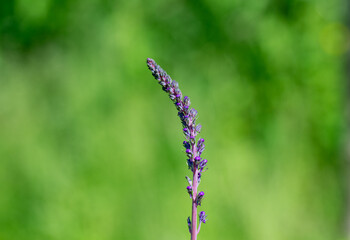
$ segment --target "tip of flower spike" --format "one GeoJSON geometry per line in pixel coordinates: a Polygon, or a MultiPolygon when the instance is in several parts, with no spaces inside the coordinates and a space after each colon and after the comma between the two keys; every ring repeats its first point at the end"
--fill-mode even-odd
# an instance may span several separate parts
{"type": "Polygon", "coordinates": [[[150,58],[147,58],[147,62],[148,68],[152,71],[152,75],[158,80],[159,75],[158,77],[157,75],[156,77],[157,73],[155,73],[156,68],[156,64],[154,60],[150,58]]]}
{"type": "Polygon", "coordinates": [[[153,64],[155,64],[155,61],[153,59],[149,58],[147,58],[147,63],[148,65],[153,64]]]}

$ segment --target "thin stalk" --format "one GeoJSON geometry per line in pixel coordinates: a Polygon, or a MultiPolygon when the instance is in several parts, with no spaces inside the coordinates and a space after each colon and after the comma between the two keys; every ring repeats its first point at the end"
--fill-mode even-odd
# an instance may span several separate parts
{"type": "MultiPolygon", "coordinates": [[[[192,154],[193,170],[193,179],[192,192],[193,190],[192,199],[192,222],[191,231],[192,229],[191,236],[191,240],[197,240],[197,198],[198,178],[198,166],[196,162],[195,161],[196,153],[197,151],[195,141],[194,141],[192,145],[192,150],[193,156],[192,154]]],[[[192,128],[191,130],[191,135],[193,134],[194,136],[194,132],[192,128]]]]}
{"type": "Polygon", "coordinates": [[[193,177],[193,188],[192,207],[192,225],[191,240],[197,240],[197,205],[196,201],[198,182],[198,169],[195,165],[193,177]]]}

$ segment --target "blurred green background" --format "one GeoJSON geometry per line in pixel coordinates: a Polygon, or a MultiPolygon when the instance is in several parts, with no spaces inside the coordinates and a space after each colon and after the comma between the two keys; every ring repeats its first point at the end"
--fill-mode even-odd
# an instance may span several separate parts
{"type": "Polygon", "coordinates": [[[154,58],[179,84],[184,94],[190,96],[193,107],[199,111],[199,121],[203,126],[201,136],[206,139],[205,157],[209,160],[209,171],[204,176],[200,189],[207,193],[201,209],[207,212],[209,220],[202,228],[199,239],[280,240],[330,240],[345,239],[346,196],[344,147],[345,137],[345,57],[349,47],[349,30],[345,24],[347,4],[340,0],[264,0],[256,1],[234,0],[124,1],[102,0],[3,0],[0,6],[0,240],[59,240],[160,239],[169,240],[190,239],[185,221],[191,210],[184,176],[189,174],[183,152],[181,126],[174,107],[153,78],[146,65],[146,57],[154,58]]]}

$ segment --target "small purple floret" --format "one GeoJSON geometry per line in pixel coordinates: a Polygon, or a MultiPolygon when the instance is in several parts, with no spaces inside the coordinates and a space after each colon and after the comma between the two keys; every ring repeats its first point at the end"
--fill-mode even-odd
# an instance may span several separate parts
{"type": "Polygon", "coordinates": [[[199,193],[198,193],[196,201],[197,201],[197,205],[201,206],[201,203],[204,196],[204,192],[202,191],[199,193]]]}
{"type": "Polygon", "coordinates": [[[206,222],[207,214],[206,216],[204,211],[201,211],[199,215],[200,222],[206,223],[206,222]]]}
{"type": "Polygon", "coordinates": [[[201,161],[199,166],[202,170],[205,166],[206,168],[207,160],[207,159],[205,159],[201,161]]]}
{"type": "Polygon", "coordinates": [[[186,188],[188,193],[192,199],[192,186],[187,186],[186,188]]]}
{"type": "Polygon", "coordinates": [[[183,145],[186,149],[190,149],[190,147],[191,147],[189,142],[185,141],[184,140],[183,145]]]}

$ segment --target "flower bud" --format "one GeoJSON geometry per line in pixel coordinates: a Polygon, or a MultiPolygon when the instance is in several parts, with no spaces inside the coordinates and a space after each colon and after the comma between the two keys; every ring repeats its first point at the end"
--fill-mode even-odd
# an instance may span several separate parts
{"type": "Polygon", "coordinates": [[[197,205],[201,206],[201,203],[204,196],[204,192],[202,191],[198,193],[197,198],[197,205]]]}
{"type": "Polygon", "coordinates": [[[190,132],[188,128],[184,128],[183,131],[187,139],[190,137],[190,132]]]}
{"type": "Polygon", "coordinates": [[[190,149],[186,149],[186,153],[189,158],[193,157],[192,156],[192,151],[190,149]]]}
{"type": "Polygon", "coordinates": [[[187,164],[189,169],[193,172],[193,163],[190,158],[188,159],[187,160],[187,164]]]}
{"type": "Polygon", "coordinates": [[[173,80],[171,84],[171,85],[174,89],[178,89],[178,87],[179,87],[177,82],[174,80],[173,80]]]}
{"type": "Polygon", "coordinates": [[[196,156],[194,159],[197,164],[201,159],[199,156],[196,156]]]}
{"type": "Polygon", "coordinates": [[[196,132],[199,133],[200,133],[201,129],[202,126],[199,124],[196,126],[196,132]]]}
{"type": "Polygon", "coordinates": [[[192,182],[190,178],[187,176],[185,177],[188,182],[190,186],[192,186],[192,182]]]}
{"type": "Polygon", "coordinates": [[[187,108],[189,107],[191,103],[190,104],[190,100],[188,96],[185,96],[183,100],[184,104],[188,107],[187,108]]]}
{"type": "Polygon", "coordinates": [[[206,216],[204,211],[201,211],[199,215],[199,218],[200,222],[206,223],[206,222],[207,214],[206,216]]]}
{"type": "Polygon", "coordinates": [[[194,145],[195,143],[195,137],[193,136],[191,136],[190,141],[191,145],[194,145]]]}
{"type": "Polygon", "coordinates": [[[200,172],[198,172],[198,185],[201,181],[201,179],[202,173],[200,172]]]}
{"type": "Polygon", "coordinates": [[[202,168],[206,167],[207,163],[207,159],[205,159],[201,161],[199,165],[199,168],[204,169],[202,168]]]}
{"type": "Polygon", "coordinates": [[[189,193],[190,197],[192,197],[192,187],[191,186],[187,186],[186,188],[188,193],[189,193]]]}
{"type": "Polygon", "coordinates": [[[189,113],[188,108],[190,108],[186,105],[183,106],[183,111],[185,115],[188,115],[189,113]]]}
{"type": "Polygon", "coordinates": [[[192,229],[191,226],[191,221],[189,216],[187,220],[189,230],[190,234],[192,232],[191,229],[192,229]]]}
{"type": "Polygon", "coordinates": [[[178,85],[175,89],[176,96],[177,95],[181,96],[179,97],[181,100],[182,96],[182,93],[180,89],[178,87],[178,85]]]}
{"type": "Polygon", "coordinates": [[[202,138],[198,140],[197,145],[197,152],[199,156],[201,155],[204,150],[205,146],[204,143],[204,139],[202,138]]]}
{"type": "Polygon", "coordinates": [[[193,107],[190,111],[190,114],[193,119],[195,119],[198,113],[197,110],[196,111],[193,107]]]}
{"type": "Polygon", "coordinates": [[[190,149],[190,145],[189,142],[185,141],[183,141],[183,145],[186,149],[190,149]]]}

